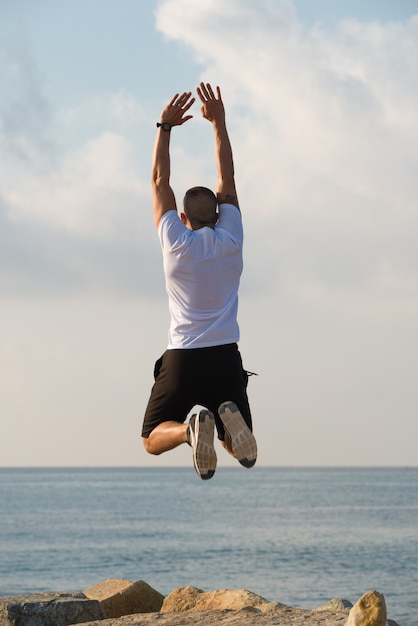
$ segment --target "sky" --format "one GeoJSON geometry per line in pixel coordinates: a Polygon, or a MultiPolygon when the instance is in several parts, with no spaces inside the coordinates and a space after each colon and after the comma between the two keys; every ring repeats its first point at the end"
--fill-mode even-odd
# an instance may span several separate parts
{"type": "MultiPolygon", "coordinates": [[[[245,368],[258,374],[250,379],[248,388],[261,466],[417,466],[418,242],[418,8],[416,1],[250,0],[71,0],[0,0],[0,466],[175,466],[192,464],[187,445],[155,458],[145,453],[140,438],[141,423],[152,384],[153,365],[167,345],[168,314],[160,249],[153,223],[150,182],[151,157],[159,113],[175,93],[194,89],[203,80],[221,86],[234,155],[237,187],[245,228],[244,271],[240,292],[240,346],[245,368]]],[[[194,104],[192,120],[172,132],[172,185],[179,203],[185,190],[193,185],[216,186],[212,129],[194,104]]],[[[232,466],[236,462],[218,449],[218,466],[232,466]]]]}

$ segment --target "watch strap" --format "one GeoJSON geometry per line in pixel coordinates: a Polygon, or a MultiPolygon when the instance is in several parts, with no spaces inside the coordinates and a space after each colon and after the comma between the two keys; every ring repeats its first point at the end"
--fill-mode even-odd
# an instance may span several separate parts
{"type": "Polygon", "coordinates": [[[172,126],[169,122],[161,122],[163,123],[157,122],[156,127],[157,125],[157,128],[161,127],[162,129],[163,130],[167,132],[171,130],[172,126]]]}

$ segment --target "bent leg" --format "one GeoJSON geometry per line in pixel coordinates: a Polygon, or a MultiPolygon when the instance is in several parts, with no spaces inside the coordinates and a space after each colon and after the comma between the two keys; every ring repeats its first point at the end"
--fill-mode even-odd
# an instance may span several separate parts
{"type": "Polygon", "coordinates": [[[187,434],[188,424],[184,424],[174,421],[168,421],[161,423],[153,429],[148,437],[143,437],[143,444],[147,452],[154,455],[158,455],[174,448],[182,444],[187,442],[187,434]]]}
{"type": "Polygon", "coordinates": [[[224,439],[220,441],[223,447],[232,457],[236,458],[234,453],[232,449],[232,441],[230,436],[229,433],[225,432],[224,437],[224,439]]]}
{"type": "Polygon", "coordinates": [[[219,416],[223,423],[225,434],[223,444],[226,450],[236,458],[242,466],[249,468],[255,464],[257,457],[257,444],[252,432],[246,423],[239,409],[235,403],[231,401],[226,401],[221,404],[218,411],[219,416]]]}

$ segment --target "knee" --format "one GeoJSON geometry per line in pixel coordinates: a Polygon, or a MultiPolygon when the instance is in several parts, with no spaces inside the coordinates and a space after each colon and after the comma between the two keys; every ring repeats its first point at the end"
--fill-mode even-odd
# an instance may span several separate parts
{"type": "Polygon", "coordinates": [[[148,438],[143,437],[142,439],[143,445],[147,453],[154,455],[158,455],[161,454],[161,451],[156,449],[150,437],[146,437],[148,438]]]}

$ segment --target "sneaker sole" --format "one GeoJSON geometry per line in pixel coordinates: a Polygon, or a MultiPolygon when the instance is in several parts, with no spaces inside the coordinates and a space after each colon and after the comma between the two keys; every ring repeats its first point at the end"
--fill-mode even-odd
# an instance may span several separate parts
{"type": "Polygon", "coordinates": [[[221,420],[227,433],[231,440],[231,446],[233,454],[240,464],[247,468],[253,467],[257,458],[257,443],[251,431],[248,427],[239,410],[235,403],[229,401],[221,404],[218,411],[221,420]]]}
{"type": "Polygon", "coordinates": [[[214,439],[215,420],[213,414],[206,410],[201,410],[195,421],[195,438],[197,443],[193,450],[193,460],[196,471],[203,480],[207,480],[213,477],[216,469],[217,462],[217,458],[213,443],[214,439]]]}

